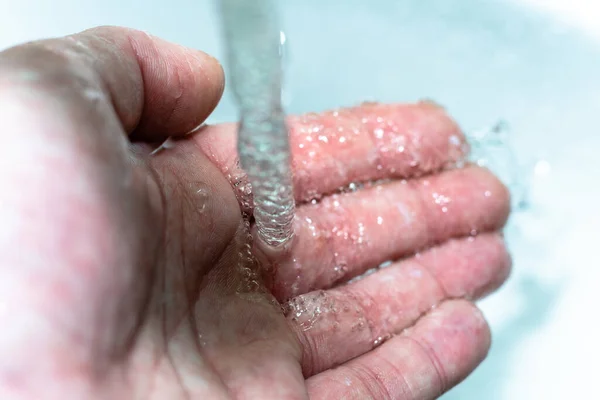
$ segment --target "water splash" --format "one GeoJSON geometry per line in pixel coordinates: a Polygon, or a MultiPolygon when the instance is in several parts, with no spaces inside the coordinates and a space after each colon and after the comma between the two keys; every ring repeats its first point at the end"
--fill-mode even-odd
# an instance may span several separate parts
{"type": "MultiPolygon", "coordinates": [[[[518,159],[516,151],[512,143],[510,127],[506,121],[500,120],[490,127],[473,132],[467,135],[469,143],[471,144],[471,160],[478,165],[490,169],[509,189],[511,193],[512,204],[513,210],[526,210],[530,207],[528,199],[530,182],[533,171],[525,165],[518,159]]],[[[486,192],[484,195],[489,196],[486,192]]]]}
{"type": "Polygon", "coordinates": [[[281,248],[294,236],[292,226],[295,204],[293,193],[288,132],[282,105],[282,64],[284,55],[282,44],[285,40],[278,26],[278,8],[275,0],[220,0],[220,9],[223,22],[231,79],[231,85],[240,109],[240,120],[238,136],[238,150],[241,166],[246,172],[253,191],[254,215],[259,239],[265,244],[274,248],[281,248]]]}

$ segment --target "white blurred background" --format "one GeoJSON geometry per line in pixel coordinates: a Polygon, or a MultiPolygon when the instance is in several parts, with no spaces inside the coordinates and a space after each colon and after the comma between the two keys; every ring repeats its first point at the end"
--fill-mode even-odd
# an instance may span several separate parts
{"type": "MultiPolygon", "coordinates": [[[[503,290],[480,303],[494,330],[494,343],[489,357],[473,375],[446,396],[444,400],[481,399],[491,400],[574,399],[596,399],[595,379],[600,371],[595,358],[600,356],[600,263],[594,246],[600,237],[600,214],[597,203],[600,198],[600,122],[600,2],[594,0],[286,0],[285,5],[285,31],[289,40],[288,112],[300,112],[355,104],[364,100],[407,101],[428,97],[445,105],[468,133],[488,127],[500,120],[508,121],[514,154],[522,168],[519,182],[527,187],[526,205],[515,213],[506,232],[515,260],[515,272],[503,290]]],[[[0,0],[0,49],[27,40],[66,34],[98,25],[122,25],[144,30],[182,44],[199,48],[221,58],[222,54],[217,23],[210,0],[0,0]]],[[[228,93],[211,120],[231,120],[237,117],[228,93]]]]}

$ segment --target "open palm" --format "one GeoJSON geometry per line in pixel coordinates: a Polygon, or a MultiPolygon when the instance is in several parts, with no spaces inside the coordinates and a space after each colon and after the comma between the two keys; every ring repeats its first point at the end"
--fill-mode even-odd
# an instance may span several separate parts
{"type": "Polygon", "coordinates": [[[296,236],[289,253],[274,256],[252,246],[252,190],[236,161],[234,124],[198,127],[219,101],[224,83],[221,66],[206,54],[170,44],[140,32],[116,28],[99,28],[69,37],[27,44],[0,53],[0,120],[4,123],[0,178],[0,220],[0,398],[226,399],[433,399],[466,377],[485,356],[490,342],[488,326],[471,301],[497,288],[509,274],[510,262],[500,233],[508,214],[508,191],[487,170],[461,163],[468,149],[458,127],[435,104],[395,105],[365,104],[355,108],[289,118],[297,209],[295,225],[296,236]],[[160,151],[152,151],[169,136],[175,138],[160,151]]]}

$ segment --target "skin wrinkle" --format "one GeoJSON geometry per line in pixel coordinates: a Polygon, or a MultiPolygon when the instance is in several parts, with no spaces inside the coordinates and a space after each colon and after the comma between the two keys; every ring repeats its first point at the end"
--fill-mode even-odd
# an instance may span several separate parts
{"type": "MultiPolygon", "coordinates": [[[[181,106],[184,89],[181,77],[181,72],[179,68],[176,68],[174,73],[176,83],[175,87],[177,88],[170,93],[174,94],[174,99],[170,100],[170,106],[167,108],[170,110],[166,115],[164,119],[164,125],[168,126],[176,114],[179,110],[181,106]]],[[[182,133],[186,132],[190,129],[185,129],[182,133]]],[[[173,75],[173,74],[169,74],[169,78],[173,75]]],[[[195,74],[193,74],[195,82],[195,74]]]]}
{"type": "Polygon", "coordinates": [[[360,294],[363,298],[362,300],[354,293],[348,290],[347,294],[354,304],[358,307],[360,315],[360,319],[363,319],[366,323],[367,328],[368,332],[368,339],[371,345],[371,349],[377,347],[373,344],[375,339],[374,330],[374,324],[371,318],[367,318],[369,314],[367,310],[366,303],[370,302],[376,305],[376,303],[370,295],[364,292],[360,294]]]}
{"type": "MultiPolygon", "coordinates": [[[[152,299],[153,291],[152,289],[156,283],[159,270],[165,268],[160,268],[160,264],[163,259],[161,252],[162,246],[156,246],[148,262],[155,264],[147,270],[151,273],[147,283],[147,288],[146,293],[143,297],[139,314],[130,336],[124,347],[124,354],[130,355],[135,347],[135,342],[139,337],[149,315],[152,299]]],[[[146,178],[146,198],[153,199],[153,193],[157,193],[160,200],[160,208],[157,213],[161,221],[156,230],[160,236],[157,240],[158,243],[164,243],[166,235],[165,229],[166,225],[166,216],[164,211],[166,206],[164,192],[158,182],[158,178],[154,169],[149,167],[147,163],[145,163],[147,173],[146,178]],[[154,192],[150,187],[152,184],[156,189],[154,192]]],[[[122,361],[127,357],[121,357],[118,361],[122,361]]],[[[152,215],[155,221],[156,215],[152,215]]],[[[150,209],[153,204],[149,204],[150,209]]]]}
{"type": "MultiPolygon", "coordinates": [[[[389,368],[392,372],[392,376],[400,377],[401,381],[404,383],[403,387],[408,391],[408,395],[405,399],[417,399],[416,394],[413,389],[405,375],[403,371],[397,368],[395,364],[389,361],[385,354],[378,353],[378,361],[389,368]]],[[[378,373],[374,378],[379,382],[378,386],[388,394],[390,399],[394,399],[394,397],[383,383],[378,373]]]]}
{"type": "MultiPolygon", "coordinates": [[[[146,75],[143,68],[141,67],[142,63],[142,58],[139,51],[137,43],[132,35],[127,35],[126,38],[130,48],[133,54],[137,61],[136,63],[139,74],[139,80],[142,82],[139,86],[138,92],[142,100],[139,109],[133,114],[136,115],[135,121],[132,121],[131,127],[129,127],[129,133],[131,134],[139,125],[144,114],[145,109],[146,87],[146,75]]],[[[113,98],[113,104],[116,108],[116,103],[113,98]]],[[[100,37],[102,35],[97,35],[100,37]]]]}
{"type": "MultiPolygon", "coordinates": [[[[110,48],[110,54],[122,59],[120,52],[129,53],[133,54],[137,62],[127,63],[128,67],[132,67],[134,78],[130,80],[133,82],[139,82],[142,84],[136,84],[136,89],[133,91],[136,95],[133,104],[137,105],[133,112],[124,112],[124,108],[115,97],[115,92],[107,80],[99,76],[105,93],[110,97],[110,102],[118,115],[124,129],[128,132],[132,131],[138,124],[142,115],[144,104],[144,92],[145,88],[142,68],[139,66],[142,64],[138,50],[133,44],[133,35],[127,35],[125,42],[119,45],[105,37],[98,34],[93,34],[89,31],[85,31],[80,35],[82,41],[87,41],[89,46],[96,41],[103,43],[106,47],[110,48]],[[128,45],[128,48],[123,48],[128,45]],[[132,120],[131,116],[135,117],[132,120]]],[[[100,31],[111,32],[113,27],[100,27],[100,31]]],[[[92,58],[88,63],[94,61],[92,58]]],[[[130,102],[129,107],[132,107],[130,102]]]]}
{"type": "Polygon", "coordinates": [[[346,368],[353,373],[351,374],[361,383],[363,388],[368,392],[370,400],[371,399],[393,400],[392,396],[385,384],[383,384],[378,376],[368,367],[364,367],[360,364],[355,365],[349,366],[346,368]]]}
{"type": "Polygon", "coordinates": [[[442,283],[438,276],[437,276],[426,266],[422,263],[418,257],[414,257],[413,261],[418,267],[419,265],[419,270],[423,272],[428,275],[438,288],[441,294],[443,299],[455,299],[454,297],[450,297],[445,287],[442,283]]]}
{"type": "Polygon", "coordinates": [[[396,365],[383,356],[379,357],[380,362],[384,362],[394,373],[393,375],[400,378],[403,384],[402,386],[406,389],[408,395],[407,399],[417,399],[417,394],[407,378],[405,372],[397,368],[396,365]]]}
{"type": "Polygon", "coordinates": [[[439,389],[435,392],[437,393],[436,397],[444,393],[447,389],[448,384],[448,380],[445,369],[444,370],[443,365],[435,353],[431,348],[410,335],[403,336],[405,339],[414,343],[420,348],[430,362],[431,366],[436,370],[436,376],[439,381],[439,389]]]}
{"type": "MultiPolygon", "coordinates": [[[[424,216],[425,238],[425,243],[430,245],[426,247],[432,247],[436,245],[438,241],[432,240],[435,236],[433,234],[433,230],[432,223],[435,224],[437,220],[431,218],[431,213],[425,212],[428,208],[427,203],[425,196],[425,191],[420,190],[419,186],[423,184],[418,181],[408,181],[408,184],[411,185],[412,189],[417,195],[417,200],[420,205],[419,211],[419,215],[424,216]]],[[[417,249],[413,254],[417,254],[423,249],[417,249]]]]}

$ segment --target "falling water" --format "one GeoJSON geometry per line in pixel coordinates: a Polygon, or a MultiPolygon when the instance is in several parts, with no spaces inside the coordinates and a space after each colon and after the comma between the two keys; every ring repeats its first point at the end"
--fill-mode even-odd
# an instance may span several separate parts
{"type": "Polygon", "coordinates": [[[288,133],[281,102],[282,56],[278,10],[275,0],[219,0],[226,44],[231,84],[240,110],[240,120],[238,136],[238,151],[241,165],[247,174],[253,190],[254,206],[254,215],[259,239],[270,247],[279,248],[285,245],[293,236],[292,224],[295,204],[293,194],[288,133]]]}

